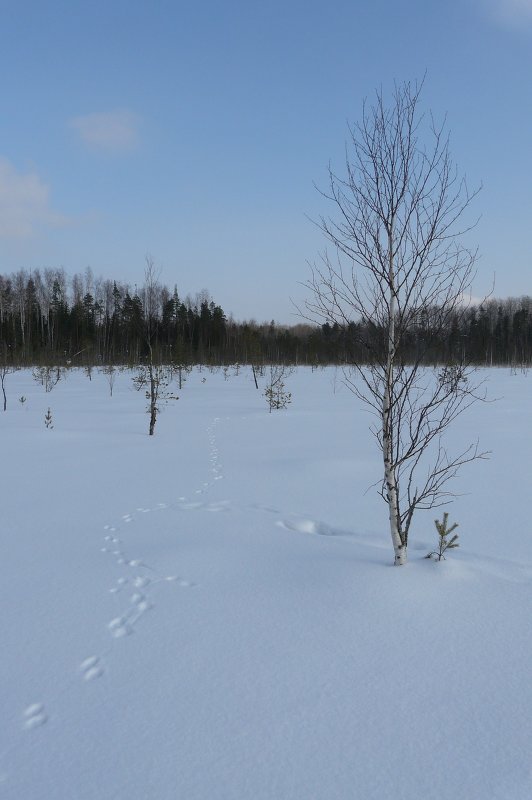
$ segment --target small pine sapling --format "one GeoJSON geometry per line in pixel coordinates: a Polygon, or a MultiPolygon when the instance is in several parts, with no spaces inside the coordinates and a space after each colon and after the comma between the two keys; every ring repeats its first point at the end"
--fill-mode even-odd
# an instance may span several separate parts
{"type": "Polygon", "coordinates": [[[48,408],[44,418],[45,423],[45,427],[48,429],[53,429],[53,420],[51,410],[52,409],[48,408]]]}
{"type": "Polygon", "coordinates": [[[291,402],[291,393],[286,391],[283,379],[286,375],[291,374],[292,370],[284,365],[271,365],[270,369],[269,384],[264,392],[268,405],[270,414],[274,410],[286,409],[291,402]]]}
{"type": "Polygon", "coordinates": [[[173,362],[170,367],[170,377],[173,378],[174,373],[177,373],[178,379],[178,387],[180,391],[181,391],[188,375],[192,371],[192,367],[189,364],[173,362]]]}
{"type": "Polygon", "coordinates": [[[172,400],[179,400],[178,396],[173,394],[169,389],[169,385],[171,381],[171,372],[167,368],[149,363],[147,366],[140,366],[137,374],[133,379],[134,388],[139,391],[146,386],[145,395],[148,402],[146,412],[150,415],[149,434],[153,436],[157,417],[162,408],[162,404],[167,404],[172,400]]]}
{"type": "Polygon", "coordinates": [[[454,534],[451,539],[447,539],[458,526],[458,523],[454,523],[451,527],[447,528],[448,522],[448,513],[444,512],[442,521],[435,520],[435,526],[437,530],[439,538],[438,549],[427,554],[426,558],[433,558],[439,561],[445,558],[444,554],[446,550],[459,547],[458,538],[458,534],[454,534]]]}

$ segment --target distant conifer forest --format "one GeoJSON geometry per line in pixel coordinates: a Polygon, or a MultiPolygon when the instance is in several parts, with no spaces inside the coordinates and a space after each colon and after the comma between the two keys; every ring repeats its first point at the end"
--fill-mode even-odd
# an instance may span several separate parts
{"type": "MultiPolygon", "coordinates": [[[[377,325],[364,325],[355,319],[340,324],[324,319],[311,322],[304,320],[291,326],[271,322],[235,321],[204,290],[194,297],[181,297],[177,287],[170,289],[159,283],[138,289],[117,281],[94,277],[90,269],[69,279],[64,269],[43,269],[0,275],[0,359],[2,363],[20,366],[63,364],[80,365],[141,364],[149,354],[161,364],[244,364],[279,363],[309,365],[368,363],[378,360],[385,347],[385,332],[377,325]]],[[[399,344],[403,363],[421,359],[428,364],[467,363],[479,365],[530,366],[532,359],[532,297],[499,300],[491,298],[481,304],[467,305],[451,314],[444,329],[435,334],[430,320],[438,309],[426,308],[411,327],[407,337],[399,344]]]]}

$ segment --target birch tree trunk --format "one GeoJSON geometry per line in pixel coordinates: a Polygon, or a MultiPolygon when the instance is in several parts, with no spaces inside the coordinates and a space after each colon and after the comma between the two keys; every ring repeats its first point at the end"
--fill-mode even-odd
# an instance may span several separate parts
{"type": "Polygon", "coordinates": [[[398,488],[393,449],[392,411],[394,374],[394,366],[396,350],[395,331],[396,297],[396,283],[394,270],[393,247],[393,217],[388,232],[388,261],[389,307],[387,352],[385,374],[385,381],[382,405],[382,437],[383,445],[384,477],[389,515],[390,532],[395,555],[394,564],[398,566],[405,564],[407,559],[407,549],[401,534],[401,525],[398,495],[398,488]]]}
{"type": "Polygon", "coordinates": [[[157,408],[158,380],[154,373],[154,368],[152,358],[152,349],[150,344],[149,349],[150,354],[148,367],[149,383],[150,415],[149,434],[150,436],[154,435],[155,423],[156,425],[157,408]]]}
{"type": "Polygon", "coordinates": [[[154,435],[154,431],[156,420],[156,406],[154,396],[155,389],[154,382],[153,374],[150,368],[150,417],[149,434],[150,436],[154,435]]]}
{"type": "Polygon", "coordinates": [[[346,337],[347,349],[353,343],[352,355],[346,357],[345,383],[371,411],[376,421],[370,428],[382,453],[384,470],[379,495],[386,501],[395,565],[405,565],[410,527],[415,510],[432,508],[448,502],[452,493],[445,487],[462,465],[484,456],[474,442],[455,454],[448,450],[443,438],[446,428],[473,403],[484,398],[464,361],[454,355],[446,364],[434,367],[433,345],[447,335],[453,319],[462,319],[468,306],[463,302],[471,287],[476,253],[461,244],[461,235],[475,224],[459,223],[477,192],[470,193],[451,160],[444,124],[437,126],[431,116],[425,117],[417,107],[422,85],[404,84],[396,86],[388,108],[380,91],[373,106],[364,105],[361,122],[351,128],[344,175],[337,174],[329,166],[329,187],[321,194],[334,205],[334,217],[320,217],[318,225],[334,248],[333,259],[326,250],[312,269],[312,278],[307,284],[312,294],[306,305],[309,320],[336,324],[346,337]],[[416,342],[415,353],[408,352],[411,341],[416,342]]]}

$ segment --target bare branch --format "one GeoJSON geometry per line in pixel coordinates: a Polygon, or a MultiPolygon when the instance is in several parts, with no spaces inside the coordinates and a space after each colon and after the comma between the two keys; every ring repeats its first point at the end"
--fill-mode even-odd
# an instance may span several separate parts
{"type": "Polygon", "coordinates": [[[405,563],[409,529],[416,509],[435,507],[453,496],[446,486],[464,464],[486,456],[473,444],[455,456],[447,452],[443,438],[448,427],[476,401],[484,399],[481,380],[460,359],[431,370],[427,363],[431,347],[461,314],[474,274],[476,254],[463,246],[460,236],[474,226],[464,219],[479,190],[470,191],[464,178],[460,177],[450,155],[445,119],[439,126],[431,115],[424,117],[419,108],[423,82],[413,85],[407,83],[396,86],[389,107],[378,90],[373,105],[364,102],[361,121],[350,128],[343,176],[328,168],[328,189],[320,193],[331,204],[333,213],[317,222],[334,254],[325,251],[312,267],[305,317],[339,325],[346,330],[358,327],[366,357],[360,360],[360,347],[345,375],[346,384],[377,418],[371,430],[383,454],[384,471],[380,493],[389,505],[390,529],[397,563],[405,563]]]}

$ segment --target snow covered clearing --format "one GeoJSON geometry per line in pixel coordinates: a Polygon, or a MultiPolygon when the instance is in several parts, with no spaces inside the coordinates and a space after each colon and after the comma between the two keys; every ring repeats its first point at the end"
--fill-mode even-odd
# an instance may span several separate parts
{"type": "Polygon", "coordinates": [[[8,411],[1,414],[1,521],[0,798],[7,800],[177,800],[528,800],[532,795],[532,523],[529,511],[531,482],[532,377],[499,369],[487,373],[489,394],[499,401],[474,407],[449,432],[457,445],[480,437],[481,448],[492,450],[491,460],[467,466],[454,488],[464,494],[448,507],[451,522],[459,522],[460,547],[438,564],[423,557],[436,546],[435,511],[419,514],[412,531],[408,566],[395,569],[384,504],[369,486],[380,478],[380,459],[368,429],[369,417],[333,370],[299,370],[286,380],[293,404],[286,410],[270,414],[247,369],[229,377],[194,370],[176,401],[159,416],[154,437],[148,437],[144,397],[131,389],[131,373],[119,374],[111,398],[105,376],[72,371],[49,394],[25,371],[7,377],[8,411]],[[54,429],[43,423],[50,406],[54,429]]]}

